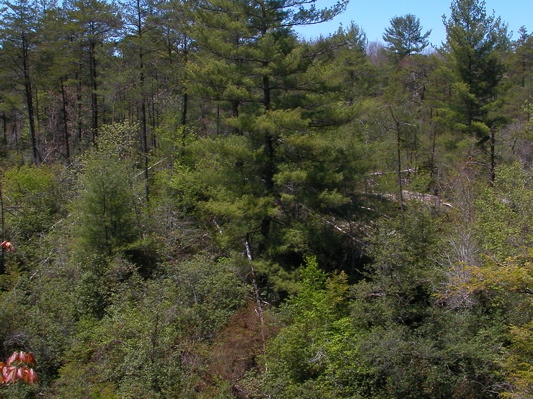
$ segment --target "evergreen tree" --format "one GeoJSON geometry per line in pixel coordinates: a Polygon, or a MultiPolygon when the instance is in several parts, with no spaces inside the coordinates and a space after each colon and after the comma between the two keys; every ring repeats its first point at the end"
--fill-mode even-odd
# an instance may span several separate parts
{"type": "Polygon", "coordinates": [[[527,105],[530,101],[531,91],[533,84],[533,35],[527,32],[526,27],[521,27],[518,32],[518,38],[512,44],[512,50],[507,53],[505,59],[505,65],[507,69],[510,82],[508,94],[506,98],[506,116],[517,120],[523,123],[527,123],[528,117],[527,105]]]}
{"type": "MultiPolygon", "coordinates": [[[[370,62],[366,54],[367,40],[366,35],[359,26],[352,22],[346,28],[340,27],[334,34],[309,43],[309,54],[316,58],[313,68],[318,69],[317,74],[323,74],[323,80],[327,81],[335,95],[342,93],[345,105],[353,105],[376,92],[379,80],[379,72],[370,62]]],[[[332,107],[338,106],[335,100],[332,107]]]]}
{"type": "MultiPolygon", "coordinates": [[[[2,143],[6,146],[3,148],[7,151],[12,149],[21,152],[21,140],[22,142],[21,122],[26,119],[24,107],[24,95],[19,86],[14,83],[18,80],[17,72],[13,68],[9,68],[10,62],[10,58],[9,49],[4,46],[0,50],[0,61],[3,68],[0,68],[0,103],[2,138],[2,143]]],[[[5,151],[2,155],[7,155],[5,151]]]]}
{"type": "MultiPolygon", "coordinates": [[[[186,126],[190,117],[190,97],[185,85],[187,65],[189,61],[191,53],[196,51],[196,47],[191,37],[191,30],[195,24],[196,20],[195,15],[195,2],[176,0],[175,1],[163,2],[159,4],[160,14],[159,25],[162,30],[161,34],[165,49],[163,59],[165,67],[165,75],[170,88],[172,86],[173,105],[169,111],[172,116],[179,114],[179,126],[186,126]]],[[[199,111],[194,114],[200,116],[199,111]]]]}
{"type": "Polygon", "coordinates": [[[454,105],[455,121],[469,131],[478,135],[480,139],[485,138],[496,124],[496,118],[488,112],[497,106],[496,100],[504,69],[501,57],[501,51],[508,47],[509,41],[506,25],[493,15],[486,15],[484,0],[456,0],[452,3],[450,18],[444,20],[447,36],[447,40],[444,48],[449,58],[451,68],[456,77],[455,89],[459,99],[454,105]]]}
{"type": "MultiPolygon", "coordinates": [[[[78,45],[78,58],[80,65],[83,69],[79,73],[80,84],[85,84],[89,92],[90,104],[90,135],[93,142],[98,135],[98,131],[100,120],[99,113],[100,109],[99,102],[100,95],[99,90],[99,49],[107,42],[117,36],[118,30],[121,26],[121,22],[117,7],[114,3],[110,3],[97,0],[73,0],[66,4],[68,18],[72,21],[74,29],[72,33],[74,42],[78,45]],[[87,75],[82,77],[82,73],[87,75]]],[[[81,118],[80,114],[77,118],[81,118]]]]}
{"type": "Polygon", "coordinates": [[[15,71],[17,78],[16,82],[22,86],[24,94],[32,153],[32,162],[36,163],[42,160],[38,147],[37,128],[37,122],[35,102],[35,80],[33,74],[37,41],[37,34],[39,27],[39,21],[40,15],[39,8],[36,2],[29,0],[19,0],[11,2],[5,2],[6,7],[2,11],[1,15],[3,22],[0,28],[0,38],[2,41],[2,50],[10,55],[9,57],[11,66],[15,71]]]}
{"type": "Polygon", "coordinates": [[[82,253],[110,255],[117,251],[121,251],[134,241],[138,236],[136,206],[138,201],[135,188],[132,163],[128,162],[125,157],[131,157],[132,153],[133,141],[132,136],[136,126],[120,125],[108,126],[98,143],[98,149],[93,150],[86,158],[84,166],[84,172],[80,179],[81,185],[80,195],[75,203],[75,207],[79,212],[79,223],[76,227],[82,253]]]}
{"type": "MultiPolygon", "coordinates": [[[[146,200],[149,200],[149,145],[155,141],[150,139],[150,130],[155,129],[155,123],[149,124],[149,116],[154,96],[158,92],[157,81],[158,59],[162,49],[161,30],[157,25],[160,20],[157,16],[160,12],[156,2],[136,0],[131,2],[123,2],[125,36],[121,44],[120,48],[124,57],[126,74],[134,73],[134,76],[127,76],[127,86],[131,86],[131,79],[136,83],[129,97],[131,103],[138,104],[133,114],[138,116],[138,121],[140,129],[140,149],[143,155],[146,200]]],[[[118,75],[124,71],[117,71],[118,75]]]]}
{"type": "Polygon", "coordinates": [[[533,66],[533,35],[527,32],[526,28],[523,25],[519,30],[519,38],[513,43],[514,53],[513,61],[511,71],[515,73],[520,87],[525,88],[532,84],[533,80],[533,76],[532,72],[533,66]]]}
{"type": "Polygon", "coordinates": [[[428,38],[432,32],[430,30],[422,34],[422,28],[420,24],[420,20],[410,13],[401,17],[396,16],[390,20],[391,27],[386,28],[383,38],[383,40],[388,43],[388,49],[401,58],[414,54],[420,53],[429,45],[428,38]]]}
{"type": "Polygon", "coordinates": [[[494,182],[496,161],[495,146],[495,133],[502,121],[501,109],[501,103],[498,98],[500,83],[503,77],[504,67],[501,57],[501,52],[509,47],[509,38],[506,25],[493,15],[486,15],[484,0],[456,0],[452,3],[450,19],[443,18],[447,34],[447,40],[445,47],[450,63],[450,67],[455,77],[454,90],[456,98],[448,107],[452,112],[449,116],[454,128],[472,133],[478,140],[479,145],[489,140],[490,150],[490,180],[494,182]]]}
{"type": "Polygon", "coordinates": [[[48,9],[43,16],[42,24],[39,33],[39,62],[36,71],[36,79],[42,93],[39,98],[39,123],[46,128],[44,132],[48,146],[45,150],[48,154],[53,153],[70,163],[75,153],[76,138],[74,134],[76,123],[76,103],[75,99],[76,79],[76,74],[78,70],[77,55],[73,48],[72,37],[73,28],[72,22],[68,20],[65,10],[61,7],[53,7],[48,9]]]}
{"type": "Polygon", "coordinates": [[[343,154],[334,152],[336,139],[315,130],[331,124],[323,103],[318,103],[319,93],[325,91],[324,79],[320,77],[321,67],[311,68],[313,56],[306,46],[298,45],[296,38],[289,28],[298,24],[313,23],[329,18],[340,10],[341,4],[330,10],[306,10],[291,12],[294,2],[271,2],[249,3],[221,1],[200,6],[198,12],[199,25],[192,33],[200,50],[189,67],[192,92],[214,102],[212,110],[216,122],[213,131],[204,132],[217,135],[202,140],[194,148],[202,154],[194,172],[199,174],[205,185],[210,200],[203,202],[204,209],[214,217],[227,238],[231,236],[232,245],[242,248],[245,242],[249,244],[253,257],[264,254],[279,240],[279,245],[302,251],[308,244],[294,225],[294,215],[306,215],[314,219],[316,210],[344,205],[347,200],[341,192],[342,182],[357,176],[343,173],[343,154]]]}

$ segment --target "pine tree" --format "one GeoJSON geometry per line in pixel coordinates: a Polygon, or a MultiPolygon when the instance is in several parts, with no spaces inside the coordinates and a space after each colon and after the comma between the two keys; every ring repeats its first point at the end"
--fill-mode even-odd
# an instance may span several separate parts
{"type": "Polygon", "coordinates": [[[35,80],[33,74],[37,41],[37,34],[39,27],[39,21],[40,15],[37,3],[31,0],[18,0],[11,2],[6,2],[6,7],[1,14],[3,22],[1,27],[0,36],[3,51],[10,54],[9,56],[11,67],[15,72],[17,77],[17,83],[22,85],[24,94],[30,138],[32,153],[32,162],[36,163],[42,160],[38,147],[36,111],[35,102],[35,80]]]}
{"type": "MultiPolygon", "coordinates": [[[[90,102],[90,129],[91,139],[93,143],[98,135],[98,131],[100,120],[99,113],[100,109],[99,102],[100,95],[99,90],[99,67],[98,63],[99,55],[99,49],[107,42],[116,36],[121,25],[121,21],[115,4],[96,0],[74,0],[66,5],[68,18],[72,21],[74,29],[72,33],[74,42],[78,45],[78,57],[81,70],[79,73],[80,84],[86,84],[89,92],[90,102]],[[85,80],[81,75],[86,73],[85,80]]],[[[80,114],[77,118],[81,118],[80,114]]]]}
{"type": "Polygon", "coordinates": [[[76,53],[72,45],[72,23],[68,20],[65,10],[61,7],[54,6],[47,9],[43,16],[39,37],[39,62],[36,71],[36,80],[42,93],[39,99],[39,108],[45,112],[39,112],[40,124],[47,127],[44,132],[47,144],[53,148],[46,148],[47,154],[54,153],[69,164],[74,154],[75,137],[73,135],[76,119],[75,96],[77,64],[76,53]]]}
{"type": "MultiPolygon", "coordinates": [[[[130,89],[131,94],[127,99],[137,107],[133,114],[138,116],[138,121],[140,129],[140,149],[143,155],[145,186],[145,197],[148,201],[150,192],[148,183],[149,173],[149,144],[154,141],[149,139],[150,131],[156,127],[149,123],[149,112],[152,104],[154,93],[157,88],[158,55],[162,50],[161,31],[158,27],[159,20],[158,16],[160,12],[156,2],[135,0],[130,2],[123,2],[121,7],[124,11],[125,29],[125,36],[121,43],[121,47],[127,75],[133,73],[132,79],[128,79],[127,85],[131,87],[131,80],[135,81],[134,89],[130,89]]],[[[120,74],[121,70],[116,72],[120,74]]]]}
{"type": "Polygon", "coordinates": [[[456,101],[451,104],[452,116],[456,128],[472,133],[478,140],[479,145],[489,140],[490,150],[489,168],[490,172],[490,180],[494,182],[496,161],[495,148],[495,132],[502,120],[501,112],[498,112],[502,104],[497,100],[504,71],[504,67],[501,57],[501,51],[507,49],[509,44],[509,38],[506,25],[493,15],[486,15],[484,0],[456,0],[452,3],[450,19],[443,18],[447,34],[447,40],[445,47],[455,79],[454,89],[456,101]]]}
{"type": "Polygon", "coordinates": [[[527,32],[526,28],[523,25],[519,30],[519,37],[513,44],[515,57],[513,59],[514,72],[521,88],[525,88],[532,84],[533,80],[533,75],[531,71],[533,70],[533,35],[527,32]]]}
{"type": "Polygon", "coordinates": [[[506,115],[523,123],[527,123],[529,118],[528,105],[531,101],[531,89],[533,86],[533,35],[527,32],[526,27],[521,27],[518,32],[518,38],[512,42],[512,50],[506,53],[505,63],[508,73],[510,86],[506,100],[506,115]]]}
{"type": "Polygon", "coordinates": [[[296,224],[315,219],[314,228],[323,228],[324,221],[318,214],[345,205],[348,200],[341,191],[348,190],[358,173],[344,173],[352,164],[345,158],[354,148],[336,152],[344,136],[329,131],[339,120],[328,105],[339,99],[323,95],[333,86],[330,73],[324,74],[326,66],[314,61],[318,54],[307,45],[299,44],[290,28],[298,24],[313,23],[326,19],[338,12],[340,5],[332,10],[291,12],[294,2],[270,2],[250,3],[219,1],[199,6],[199,24],[192,33],[199,49],[189,67],[191,83],[190,92],[202,97],[212,105],[212,130],[203,130],[207,137],[194,146],[199,161],[193,169],[196,187],[206,187],[198,196],[210,199],[201,202],[203,208],[212,218],[233,248],[242,248],[246,241],[254,258],[279,248],[282,253],[309,251],[309,235],[318,234],[296,224]]]}
{"type": "Polygon", "coordinates": [[[444,19],[447,35],[445,49],[450,61],[450,66],[457,79],[455,88],[460,99],[455,108],[458,123],[462,124],[467,130],[477,134],[479,138],[484,138],[489,130],[494,126],[495,119],[488,113],[496,104],[499,85],[503,76],[504,68],[499,52],[508,46],[509,40],[506,25],[502,23],[500,19],[486,14],[484,0],[456,0],[452,3],[450,19],[444,19]]]}
{"type": "Polygon", "coordinates": [[[162,27],[162,35],[165,46],[165,57],[162,59],[165,61],[167,82],[172,82],[173,92],[171,94],[177,98],[172,102],[176,104],[181,108],[172,108],[171,113],[175,115],[175,109],[180,109],[179,116],[179,125],[184,126],[188,124],[190,111],[190,98],[185,86],[186,69],[190,59],[190,54],[196,51],[196,46],[191,37],[191,30],[195,24],[196,20],[195,15],[195,2],[184,1],[180,0],[173,0],[175,1],[163,2],[159,5],[160,13],[160,21],[159,26],[162,27]]]}
{"type": "Polygon", "coordinates": [[[80,179],[80,194],[75,204],[75,208],[79,213],[79,221],[76,232],[82,250],[90,254],[110,255],[117,251],[123,250],[127,245],[132,243],[138,236],[136,211],[138,203],[132,156],[134,142],[132,138],[136,126],[122,125],[107,126],[98,142],[98,148],[91,151],[85,160],[83,173],[80,179]]]}
{"type": "Polygon", "coordinates": [[[420,53],[429,45],[428,38],[432,32],[430,30],[422,34],[422,28],[420,24],[420,20],[410,13],[401,17],[396,16],[390,20],[390,27],[386,28],[385,32],[383,36],[383,40],[388,43],[388,48],[401,59],[406,56],[420,53]]]}

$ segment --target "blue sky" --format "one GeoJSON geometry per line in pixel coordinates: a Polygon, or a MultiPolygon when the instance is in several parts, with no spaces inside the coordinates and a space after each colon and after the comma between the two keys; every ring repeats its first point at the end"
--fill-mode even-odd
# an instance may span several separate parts
{"type": "MultiPolygon", "coordinates": [[[[395,16],[403,16],[407,14],[412,14],[419,18],[424,33],[431,28],[432,33],[428,40],[437,47],[445,40],[445,30],[442,20],[442,14],[449,15],[452,0],[350,0],[346,11],[332,21],[322,24],[304,27],[299,27],[296,31],[304,38],[310,39],[321,35],[326,36],[336,31],[340,25],[346,26],[352,21],[361,27],[366,34],[369,41],[382,41],[382,36],[385,29],[390,26],[390,19],[395,16]]],[[[533,30],[533,0],[486,0],[485,4],[488,15],[494,10],[496,16],[501,17],[502,21],[507,23],[510,31],[514,33],[515,38],[520,27],[524,25],[530,34],[533,30]]],[[[323,7],[333,4],[333,0],[317,0],[317,8],[323,7]]]]}

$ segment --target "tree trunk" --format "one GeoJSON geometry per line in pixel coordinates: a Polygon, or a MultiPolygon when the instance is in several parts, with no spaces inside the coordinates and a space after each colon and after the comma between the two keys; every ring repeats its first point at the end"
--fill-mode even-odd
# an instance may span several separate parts
{"type": "MultiPolygon", "coordinates": [[[[275,162],[274,159],[275,155],[274,142],[274,138],[271,133],[267,132],[265,134],[265,142],[266,162],[263,179],[264,179],[266,189],[268,193],[273,193],[274,189],[275,162]]],[[[270,85],[270,80],[268,76],[263,76],[263,104],[267,112],[271,106],[270,85]]],[[[272,219],[270,216],[265,216],[261,224],[261,234],[265,239],[269,236],[272,219]]],[[[268,63],[264,63],[265,67],[268,63]]]]}
{"type": "Polygon", "coordinates": [[[185,126],[187,122],[188,102],[188,94],[186,93],[184,93],[182,97],[182,106],[181,125],[184,126],[185,126]]]}
{"type": "MultiPolygon", "coordinates": [[[[82,101],[82,85],[80,77],[80,72],[78,71],[75,77],[77,81],[76,95],[76,99],[77,105],[76,103],[77,117],[77,137],[79,149],[80,152],[83,152],[83,134],[82,101]]],[[[81,65],[79,65],[79,69],[81,70],[81,65]]]]}
{"type": "MultiPolygon", "coordinates": [[[[188,110],[188,105],[189,100],[187,92],[184,92],[182,98],[182,109],[181,126],[185,126],[187,122],[188,110]]],[[[184,64],[184,68],[187,64],[188,60],[188,55],[187,40],[185,37],[184,44],[183,54],[184,64]]]]}
{"type": "Polygon", "coordinates": [[[22,42],[22,55],[23,73],[26,102],[28,116],[30,137],[32,149],[32,163],[36,163],[41,162],[40,154],[38,152],[36,135],[35,118],[35,113],[33,101],[33,92],[30,71],[28,41],[25,35],[23,35],[22,42]]]}
{"type": "Polygon", "coordinates": [[[64,131],[65,149],[65,157],[68,165],[70,163],[70,143],[69,136],[70,136],[68,128],[68,121],[67,102],[66,93],[63,78],[60,79],[62,99],[62,104],[63,126],[64,131]]]}
{"type": "Polygon", "coordinates": [[[399,207],[402,211],[404,210],[403,195],[403,185],[401,173],[402,172],[401,153],[401,123],[396,117],[391,106],[389,106],[389,110],[392,117],[395,125],[394,129],[396,133],[396,139],[397,161],[397,171],[398,189],[398,193],[399,207]]]}
{"type": "Polygon", "coordinates": [[[145,191],[145,199],[148,204],[149,200],[149,195],[150,195],[148,182],[149,178],[148,142],[147,114],[146,105],[145,85],[144,62],[144,50],[142,41],[143,39],[143,31],[142,29],[143,25],[140,2],[141,1],[137,0],[137,36],[140,45],[139,52],[139,74],[140,88],[141,110],[141,136],[144,167],[145,191]]]}
{"type": "Polygon", "coordinates": [[[496,178],[495,171],[496,164],[495,159],[495,128],[491,128],[490,145],[490,181],[492,185],[495,181],[495,176],[496,178]]]}
{"type": "Polygon", "coordinates": [[[98,136],[98,100],[97,91],[98,87],[97,80],[97,65],[95,51],[96,53],[96,44],[93,40],[90,43],[89,55],[89,59],[91,94],[91,128],[92,138],[93,144],[98,136]]]}
{"type": "Polygon", "coordinates": [[[3,141],[7,146],[7,117],[4,111],[2,114],[2,115],[3,137],[3,141]]]}

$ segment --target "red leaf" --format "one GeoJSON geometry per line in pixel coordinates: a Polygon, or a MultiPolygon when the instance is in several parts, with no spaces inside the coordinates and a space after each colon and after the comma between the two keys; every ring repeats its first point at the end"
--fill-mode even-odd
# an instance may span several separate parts
{"type": "Polygon", "coordinates": [[[20,354],[16,351],[14,352],[13,352],[7,360],[6,363],[8,366],[17,361],[18,361],[19,355],[20,354]]]}
{"type": "Polygon", "coordinates": [[[35,365],[36,361],[33,353],[20,351],[21,352],[14,352],[7,361],[7,365],[0,361],[0,384],[8,385],[14,383],[19,380],[32,385],[39,379],[35,371],[28,365],[35,365]]]}
{"type": "Polygon", "coordinates": [[[13,251],[14,249],[14,248],[11,242],[5,241],[3,241],[0,245],[0,246],[5,248],[9,251],[13,251]]]}
{"type": "Polygon", "coordinates": [[[25,376],[25,369],[27,369],[27,366],[25,366],[21,368],[16,368],[16,380],[24,380],[25,376]]]}
{"type": "Polygon", "coordinates": [[[20,376],[19,378],[24,382],[27,383],[29,383],[29,374],[30,368],[27,366],[25,366],[21,368],[19,372],[20,376]]]}
{"type": "Polygon", "coordinates": [[[9,366],[5,368],[7,371],[5,377],[4,375],[5,383],[6,384],[10,384],[16,382],[17,378],[17,368],[12,366],[9,366]]]}
{"type": "Polygon", "coordinates": [[[27,352],[26,355],[25,363],[29,365],[36,365],[37,363],[34,354],[31,352],[27,352]]]}
{"type": "Polygon", "coordinates": [[[38,377],[35,371],[31,368],[30,368],[28,372],[28,382],[32,385],[38,381],[38,377]]]}

